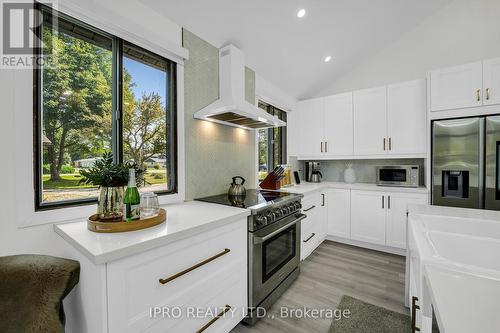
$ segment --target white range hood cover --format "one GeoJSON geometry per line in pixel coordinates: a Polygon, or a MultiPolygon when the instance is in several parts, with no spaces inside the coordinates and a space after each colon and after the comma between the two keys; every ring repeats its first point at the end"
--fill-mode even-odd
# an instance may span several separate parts
{"type": "Polygon", "coordinates": [[[243,52],[233,45],[229,44],[219,50],[219,89],[220,97],[217,101],[198,111],[194,114],[194,118],[247,129],[256,129],[285,126],[287,124],[279,118],[268,113],[264,110],[250,103],[245,100],[245,64],[243,52]]]}

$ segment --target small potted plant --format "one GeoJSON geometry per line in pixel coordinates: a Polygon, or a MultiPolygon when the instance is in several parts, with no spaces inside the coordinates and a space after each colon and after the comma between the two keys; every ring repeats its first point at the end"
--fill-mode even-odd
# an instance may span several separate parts
{"type": "Polygon", "coordinates": [[[102,158],[98,159],[90,169],[80,171],[82,178],[79,183],[86,184],[91,184],[100,188],[100,192],[98,200],[98,214],[101,221],[123,221],[123,208],[124,188],[127,184],[129,179],[129,169],[135,169],[137,183],[141,185],[143,178],[144,170],[140,169],[137,164],[129,162],[125,163],[114,163],[112,154],[108,152],[103,154],[102,158]]]}

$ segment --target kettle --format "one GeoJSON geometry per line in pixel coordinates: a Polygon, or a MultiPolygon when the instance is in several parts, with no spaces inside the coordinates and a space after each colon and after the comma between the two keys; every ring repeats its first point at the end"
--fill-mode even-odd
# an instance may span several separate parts
{"type": "Polygon", "coordinates": [[[316,183],[317,183],[321,182],[321,178],[323,177],[321,172],[319,171],[313,171],[311,177],[311,182],[316,183]]]}
{"type": "Polygon", "coordinates": [[[231,196],[242,196],[246,195],[246,190],[244,186],[243,185],[245,181],[244,177],[238,176],[234,176],[236,177],[232,177],[232,182],[228,191],[228,195],[231,196]],[[240,184],[237,183],[237,179],[238,179],[242,180],[240,184]]]}

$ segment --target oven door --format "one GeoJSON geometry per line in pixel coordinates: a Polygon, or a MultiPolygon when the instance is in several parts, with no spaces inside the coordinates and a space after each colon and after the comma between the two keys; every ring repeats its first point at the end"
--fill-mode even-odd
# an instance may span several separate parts
{"type": "Polygon", "coordinates": [[[411,176],[409,168],[405,167],[378,167],[377,170],[377,184],[380,185],[403,186],[409,185],[411,176]]]}
{"type": "Polygon", "coordinates": [[[287,217],[278,222],[257,231],[253,233],[249,233],[249,262],[251,266],[249,273],[249,306],[253,307],[257,306],[292,272],[300,265],[300,221],[307,216],[299,213],[287,217]]]}

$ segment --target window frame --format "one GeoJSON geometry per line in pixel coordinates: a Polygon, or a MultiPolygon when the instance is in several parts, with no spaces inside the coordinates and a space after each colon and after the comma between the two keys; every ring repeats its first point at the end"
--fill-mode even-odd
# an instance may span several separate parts
{"type": "MultiPolygon", "coordinates": [[[[276,166],[274,165],[287,164],[287,126],[285,126],[274,128],[276,127],[267,128],[267,155],[268,173],[276,166]],[[274,133],[275,129],[279,131],[278,142],[280,149],[281,160],[276,162],[275,146],[274,133]]],[[[287,121],[287,112],[261,100],[258,100],[258,107],[262,108],[267,112],[272,115],[278,116],[279,120],[287,121]]],[[[260,166],[260,150],[257,146],[257,170],[260,166]]],[[[260,181],[263,179],[257,179],[260,181]]],[[[258,139],[257,142],[258,145],[258,139]]]]}
{"type": "MultiPolygon", "coordinates": [[[[112,82],[111,86],[112,96],[112,122],[111,147],[115,162],[123,162],[123,121],[123,43],[125,42],[146,51],[163,60],[167,65],[166,75],[168,84],[166,91],[167,101],[166,110],[166,140],[168,163],[167,179],[169,183],[170,190],[155,191],[158,196],[179,194],[178,124],[177,73],[177,63],[153,51],[148,50],[134,43],[107,32],[38,2],[34,2],[35,12],[43,11],[49,14],[51,18],[61,18],[112,40],[112,82]]],[[[34,66],[33,71],[33,168],[34,202],[35,212],[53,210],[61,208],[91,205],[97,203],[97,197],[93,198],[74,199],[51,202],[43,202],[42,198],[43,192],[43,172],[42,163],[43,145],[42,141],[43,126],[42,122],[43,102],[42,95],[43,86],[42,79],[43,75],[41,66],[34,66]]],[[[44,25],[40,21],[40,15],[35,15],[35,34],[39,37],[44,25]]],[[[40,47],[39,40],[35,38],[33,52],[35,58],[40,56],[43,51],[40,47]]]]}

